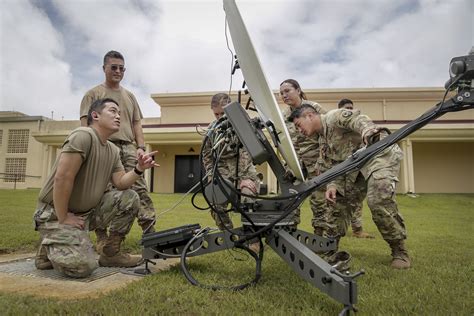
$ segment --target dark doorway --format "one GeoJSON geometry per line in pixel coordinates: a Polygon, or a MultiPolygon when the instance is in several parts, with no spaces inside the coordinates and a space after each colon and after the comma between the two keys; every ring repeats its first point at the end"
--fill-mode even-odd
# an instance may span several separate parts
{"type": "MultiPolygon", "coordinates": [[[[195,184],[199,182],[200,172],[199,159],[199,155],[176,155],[175,158],[175,178],[174,193],[184,193],[191,189],[195,184]]],[[[198,186],[193,192],[199,190],[198,186]]]]}

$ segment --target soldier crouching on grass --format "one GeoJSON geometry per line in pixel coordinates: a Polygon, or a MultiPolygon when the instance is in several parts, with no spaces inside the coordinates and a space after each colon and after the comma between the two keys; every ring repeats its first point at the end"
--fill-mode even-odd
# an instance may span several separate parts
{"type": "Polygon", "coordinates": [[[141,263],[141,258],[120,252],[120,246],[128,233],[139,210],[140,202],[137,193],[129,189],[146,169],[156,166],[153,156],[156,152],[145,154],[139,158],[134,170],[125,173],[120,157],[118,148],[108,141],[109,136],[120,129],[120,112],[118,104],[113,99],[99,99],[92,104],[88,113],[88,127],[81,127],[72,131],[63,144],[61,152],[46,183],[40,192],[38,205],[34,215],[35,225],[41,236],[41,242],[35,260],[36,269],[54,269],[70,277],[81,278],[89,276],[97,267],[96,257],[88,232],[99,228],[110,227],[110,235],[99,251],[99,265],[113,267],[132,267],[141,263]],[[105,192],[109,180],[118,190],[105,192]]]}
{"type": "MultiPolygon", "coordinates": [[[[406,234],[405,224],[395,201],[395,190],[402,157],[402,153],[398,145],[394,144],[369,160],[362,168],[359,175],[353,177],[353,188],[360,192],[359,196],[364,196],[367,192],[367,201],[374,221],[383,238],[389,245],[392,251],[392,258],[391,267],[397,269],[403,269],[410,268],[411,264],[405,244],[406,234]]],[[[313,107],[303,105],[293,111],[289,119],[306,136],[318,134],[321,145],[326,145],[321,153],[326,162],[340,161],[342,156],[346,159],[349,155],[343,152],[352,146],[346,142],[354,141],[351,137],[340,137],[352,132],[358,133],[365,144],[370,144],[373,137],[382,137],[387,135],[365,115],[361,115],[359,111],[354,111],[342,109],[334,110],[322,115],[316,112],[313,107]]],[[[337,224],[330,228],[337,239],[345,235],[353,210],[348,209],[343,212],[331,212],[328,216],[328,222],[337,224]]],[[[337,186],[329,184],[326,193],[327,200],[333,203],[341,196],[337,191],[337,186]]]]}

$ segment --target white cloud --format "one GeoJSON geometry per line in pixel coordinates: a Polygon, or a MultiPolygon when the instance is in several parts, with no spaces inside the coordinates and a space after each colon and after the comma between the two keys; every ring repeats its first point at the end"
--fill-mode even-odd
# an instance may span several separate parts
{"type": "MultiPolygon", "coordinates": [[[[149,97],[153,93],[201,91],[225,91],[230,87],[230,55],[225,43],[223,6],[220,0],[199,1],[105,0],[48,1],[4,0],[0,2],[1,18],[0,110],[14,109],[32,115],[50,116],[53,110],[56,118],[77,119],[80,101],[86,90],[103,81],[101,65],[103,54],[112,49],[120,51],[125,55],[127,70],[123,84],[136,94],[145,116],[159,116],[159,108],[149,97]]],[[[452,57],[466,54],[474,43],[473,2],[469,0],[438,1],[434,0],[406,1],[375,0],[355,1],[344,0],[328,1],[250,1],[236,0],[272,88],[277,89],[280,82],[287,78],[297,78],[305,89],[320,88],[411,86],[442,86],[447,78],[448,63],[452,57]]],[[[238,71],[232,88],[238,89],[243,81],[238,71]]]]}
{"type": "Polygon", "coordinates": [[[442,86],[448,78],[448,63],[452,57],[466,54],[474,42],[470,25],[473,20],[472,2],[459,0],[452,1],[423,1],[419,3],[411,1],[332,1],[302,2],[289,16],[303,16],[299,19],[289,19],[282,23],[274,20],[264,33],[271,35],[265,39],[267,49],[261,53],[266,61],[271,61],[265,67],[270,75],[272,87],[276,85],[285,78],[292,77],[300,81],[303,87],[312,88],[379,87],[442,86]],[[269,43],[280,42],[280,47],[272,52],[269,43]]]}
{"type": "Polygon", "coordinates": [[[0,65],[1,63],[1,95],[0,102],[2,110],[11,110],[24,111],[31,115],[40,115],[51,116],[51,111],[54,111],[54,118],[71,115],[70,107],[76,97],[70,88],[71,80],[70,66],[63,59],[64,49],[61,34],[54,29],[46,15],[28,2],[22,1],[4,1],[1,5],[2,16],[1,21],[2,32],[1,37],[2,47],[0,65]]]}

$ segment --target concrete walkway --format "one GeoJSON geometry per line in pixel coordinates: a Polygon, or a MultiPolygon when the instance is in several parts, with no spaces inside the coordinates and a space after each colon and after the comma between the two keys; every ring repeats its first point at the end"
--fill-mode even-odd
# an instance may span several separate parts
{"type": "MultiPolygon", "coordinates": [[[[0,292],[5,292],[68,300],[69,299],[79,299],[89,297],[96,298],[109,292],[126,286],[132,282],[140,281],[143,277],[121,273],[119,268],[98,268],[90,278],[81,280],[77,280],[63,277],[53,270],[37,270],[34,266],[34,254],[28,253],[26,254],[14,254],[0,255],[0,292]]],[[[179,259],[168,259],[166,260],[157,260],[155,265],[150,264],[149,268],[154,274],[167,269],[179,263],[179,259]]]]}

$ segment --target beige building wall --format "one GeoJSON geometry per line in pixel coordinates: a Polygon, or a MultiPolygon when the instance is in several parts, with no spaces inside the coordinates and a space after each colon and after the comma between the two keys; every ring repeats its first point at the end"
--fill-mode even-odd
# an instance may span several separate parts
{"type": "Polygon", "coordinates": [[[162,145],[160,146],[153,146],[153,150],[159,150],[158,154],[157,159],[160,165],[160,168],[155,168],[153,182],[153,188],[155,192],[166,193],[173,193],[175,186],[175,159],[176,155],[189,155],[198,156],[200,151],[200,145],[162,145]],[[193,151],[190,151],[191,147],[193,151]]]}
{"type": "MultiPolygon", "coordinates": [[[[405,156],[402,162],[398,191],[402,193],[449,192],[474,193],[473,177],[474,110],[448,114],[399,142],[405,156]]],[[[175,160],[176,155],[199,155],[202,138],[202,130],[214,119],[210,107],[210,99],[215,92],[191,93],[152,94],[154,101],[161,106],[162,118],[145,118],[142,123],[148,150],[158,150],[157,159],[161,166],[152,172],[147,171],[145,175],[154,193],[174,193],[175,180],[174,176],[176,167],[175,160]]],[[[7,158],[27,158],[25,174],[33,176],[25,178],[24,182],[17,182],[17,188],[40,187],[48,175],[59,152],[59,147],[71,130],[79,126],[79,121],[55,121],[42,117],[30,117],[17,112],[0,112],[0,172],[4,174],[7,158]],[[7,153],[8,132],[12,129],[29,129],[27,153],[7,153]]],[[[334,109],[341,98],[353,99],[356,107],[369,116],[379,124],[395,130],[419,116],[441,100],[445,91],[440,88],[392,88],[388,89],[358,89],[304,90],[309,99],[318,102],[327,109],[334,109]]],[[[269,192],[276,192],[277,185],[275,177],[266,163],[256,169],[264,175],[263,181],[268,187],[269,192]]],[[[0,178],[0,188],[13,188],[13,183],[0,178]]],[[[282,110],[286,107],[281,101],[276,90],[275,95],[282,110]]],[[[248,96],[242,95],[241,103],[246,104],[248,96]]],[[[232,93],[233,100],[237,100],[237,92],[232,93]]],[[[256,112],[250,112],[250,116],[255,116],[256,112]]]]}
{"type": "Polygon", "coordinates": [[[0,189],[11,189],[16,188],[20,189],[33,188],[37,188],[42,185],[43,177],[42,171],[43,167],[44,151],[44,146],[35,140],[33,134],[39,131],[47,118],[41,117],[25,117],[22,113],[14,112],[0,112],[0,189]]]}
{"type": "MultiPolygon", "coordinates": [[[[394,131],[410,121],[418,117],[436,104],[442,99],[444,92],[442,88],[389,88],[385,89],[337,89],[325,90],[319,89],[305,90],[308,99],[318,102],[327,109],[335,109],[340,99],[348,98],[353,100],[357,108],[381,125],[385,126],[394,131]]],[[[448,141],[454,144],[470,142],[474,142],[474,110],[447,114],[408,137],[399,144],[403,150],[405,156],[402,162],[398,188],[398,193],[419,192],[416,185],[422,185],[415,181],[414,168],[414,155],[412,141],[419,143],[428,142],[448,141]]],[[[196,94],[195,98],[189,97],[193,94],[181,93],[174,94],[155,94],[151,96],[162,108],[162,124],[172,126],[180,122],[180,117],[185,122],[193,122],[190,116],[199,111],[204,111],[203,115],[197,115],[200,123],[207,123],[213,120],[212,113],[209,108],[210,100],[214,93],[204,93],[196,94]]],[[[256,167],[264,176],[264,182],[268,185],[269,191],[276,192],[277,186],[276,180],[267,164],[256,167]]],[[[434,175],[428,172],[424,172],[420,169],[416,174],[417,178],[427,179],[426,182],[433,183],[434,175]]],[[[447,183],[438,183],[438,187],[435,192],[457,192],[447,183]]],[[[457,166],[473,173],[474,166],[467,164],[460,166],[458,161],[457,166]]],[[[286,106],[279,98],[278,91],[275,91],[275,96],[282,111],[286,106]]],[[[449,163],[444,171],[451,174],[455,174],[455,169],[449,163]]],[[[246,104],[247,96],[243,95],[241,103],[246,104]]],[[[233,100],[237,100],[237,92],[231,95],[233,100]]],[[[423,192],[429,192],[422,187],[423,192]]],[[[474,192],[472,188],[467,192],[474,192]]]]}
{"type": "Polygon", "coordinates": [[[474,192],[474,168],[472,167],[474,160],[474,141],[467,142],[413,142],[414,172],[415,185],[417,193],[470,193],[474,192]]]}

